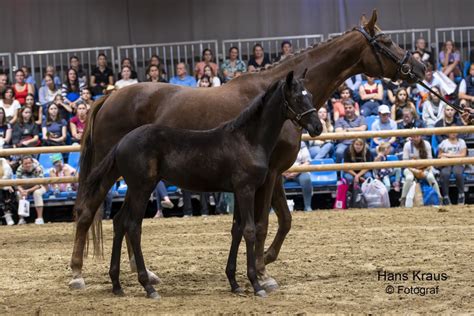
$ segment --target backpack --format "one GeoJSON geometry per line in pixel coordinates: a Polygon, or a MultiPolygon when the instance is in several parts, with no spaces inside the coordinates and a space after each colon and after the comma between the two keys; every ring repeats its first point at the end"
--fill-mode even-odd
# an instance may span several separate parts
{"type": "Polygon", "coordinates": [[[361,189],[363,194],[367,202],[368,208],[390,208],[390,201],[387,189],[383,183],[379,180],[371,178],[369,178],[362,184],[361,189]]]}

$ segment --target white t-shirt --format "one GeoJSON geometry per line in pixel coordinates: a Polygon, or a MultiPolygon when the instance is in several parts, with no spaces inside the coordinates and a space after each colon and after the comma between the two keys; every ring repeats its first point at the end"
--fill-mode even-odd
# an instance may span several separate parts
{"type": "MultiPolygon", "coordinates": [[[[408,160],[416,158],[416,159],[420,159],[420,155],[418,149],[412,143],[412,141],[407,141],[404,146],[403,149],[403,160],[408,160]]],[[[427,153],[427,159],[432,159],[432,152],[431,145],[425,140],[423,140],[427,153]]]]}
{"type": "Polygon", "coordinates": [[[5,106],[3,100],[0,100],[0,107],[1,107],[5,110],[5,114],[7,118],[12,118],[17,110],[19,110],[21,107],[20,103],[16,100],[13,100],[13,103],[8,107],[5,106]]]}
{"type": "Polygon", "coordinates": [[[130,79],[126,80],[122,79],[118,81],[115,84],[116,89],[120,89],[124,87],[138,83],[139,82],[135,79],[130,79]]]}
{"type": "Polygon", "coordinates": [[[439,145],[439,149],[441,149],[444,153],[453,154],[459,154],[463,149],[467,148],[465,141],[462,139],[458,139],[457,143],[452,143],[448,140],[450,139],[444,139],[439,145]]]}

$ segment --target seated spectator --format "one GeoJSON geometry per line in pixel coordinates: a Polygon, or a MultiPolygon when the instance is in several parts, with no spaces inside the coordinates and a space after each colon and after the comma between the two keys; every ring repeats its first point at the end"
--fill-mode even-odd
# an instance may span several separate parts
{"type": "Polygon", "coordinates": [[[461,63],[459,50],[455,47],[453,41],[447,40],[443,45],[442,49],[439,54],[439,60],[442,66],[442,72],[446,75],[452,80],[454,81],[455,77],[462,75],[461,63]]]}
{"type": "Polygon", "coordinates": [[[151,82],[156,82],[154,83],[160,82],[167,83],[167,80],[163,78],[162,73],[161,75],[159,66],[153,64],[149,66],[148,67],[146,71],[147,79],[146,81],[151,82]]]}
{"type": "MultiPolygon", "coordinates": [[[[213,72],[212,67],[211,67],[208,65],[207,64],[204,68],[204,74],[203,76],[207,76],[208,79],[210,83],[210,87],[217,87],[221,85],[221,82],[219,78],[213,72]]],[[[201,79],[199,79],[197,83],[198,88],[199,86],[200,81],[202,78],[202,77],[201,75],[201,79]]]]}
{"type": "MultiPolygon", "coordinates": [[[[420,119],[417,118],[413,109],[406,106],[403,110],[402,121],[397,124],[397,129],[401,130],[402,129],[425,128],[424,122],[420,119]]],[[[398,146],[395,152],[398,153],[402,151],[405,143],[406,142],[406,138],[402,137],[398,137],[397,140],[398,146]]]]}
{"type": "Polygon", "coordinates": [[[45,80],[47,75],[51,77],[53,81],[54,86],[54,90],[61,88],[61,84],[62,85],[60,77],[56,75],[56,71],[54,66],[50,65],[49,65],[46,67],[45,74],[41,83],[41,87],[43,87],[47,85],[46,80],[45,80]]]}
{"type": "Polygon", "coordinates": [[[281,44],[281,51],[278,57],[276,58],[275,58],[274,62],[280,62],[282,61],[293,54],[293,48],[291,42],[287,41],[283,41],[281,44]]]}
{"type": "Polygon", "coordinates": [[[33,114],[33,118],[36,124],[41,125],[42,123],[43,118],[43,114],[42,107],[35,103],[34,97],[32,94],[28,94],[28,96],[26,98],[26,102],[24,106],[24,107],[28,107],[31,109],[33,114]]]}
{"type": "MultiPolygon", "coordinates": [[[[423,83],[427,85],[428,87],[432,88],[435,86],[439,88],[441,87],[441,83],[437,78],[433,76],[433,67],[430,63],[426,65],[425,77],[423,81],[423,83]]],[[[418,92],[419,93],[423,100],[427,98],[429,91],[425,88],[419,84],[417,84],[417,88],[418,92]]]]}
{"type": "Polygon", "coordinates": [[[234,46],[229,49],[229,59],[226,59],[223,64],[222,62],[221,68],[225,83],[235,77],[235,73],[238,72],[243,73],[247,71],[247,68],[245,64],[242,60],[238,59],[239,55],[239,51],[237,47],[234,46]]]}
{"type": "Polygon", "coordinates": [[[248,71],[251,72],[255,72],[261,69],[266,68],[266,66],[271,64],[271,62],[267,54],[264,53],[264,50],[262,45],[257,43],[253,47],[253,56],[249,59],[248,66],[248,71]]]}
{"type": "MultiPolygon", "coordinates": [[[[67,76],[65,81],[62,86],[61,93],[64,99],[65,103],[68,103],[72,108],[76,106],[75,102],[80,98],[80,93],[85,87],[78,79],[76,70],[71,68],[67,72],[67,76]]],[[[56,101],[56,96],[55,99],[56,101]]]]}
{"type": "MultiPolygon", "coordinates": [[[[308,172],[296,173],[298,172],[284,172],[283,176],[286,181],[295,181],[301,185],[302,189],[304,204],[304,212],[312,211],[312,207],[311,203],[312,198],[313,190],[310,173],[308,172]]],[[[311,160],[309,151],[304,142],[301,142],[301,146],[297,158],[292,167],[303,165],[309,165],[311,160]]]]}
{"type": "Polygon", "coordinates": [[[211,80],[209,76],[207,75],[203,75],[199,80],[197,84],[198,87],[208,88],[211,87],[211,80]]]}
{"type": "Polygon", "coordinates": [[[357,74],[357,75],[352,76],[345,80],[344,84],[351,90],[351,93],[354,99],[354,100],[358,101],[360,100],[359,91],[360,86],[362,83],[362,76],[361,74],[357,74]]]}
{"type": "Polygon", "coordinates": [[[70,69],[74,69],[76,72],[76,76],[78,79],[80,87],[81,86],[87,86],[88,82],[87,78],[87,74],[83,69],[79,59],[77,56],[74,55],[70,57],[69,62],[69,67],[70,69]]]}
{"type": "MultiPolygon", "coordinates": [[[[449,106],[445,106],[444,109],[444,117],[440,120],[435,123],[435,127],[444,127],[459,126],[463,126],[465,125],[461,118],[457,116],[455,110],[449,106]]],[[[449,136],[445,135],[436,135],[437,140],[439,145],[444,139],[445,139],[449,136]]],[[[460,137],[465,139],[465,135],[461,134],[460,137]]]]}
{"type": "Polygon", "coordinates": [[[70,120],[69,125],[71,133],[71,141],[73,144],[80,144],[87,125],[87,113],[88,111],[86,106],[84,103],[80,103],[77,108],[76,115],[70,120]]]}
{"type": "Polygon", "coordinates": [[[394,104],[397,100],[396,94],[402,88],[404,88],[409,97],[411,88],[409,84],[407,82],[400,79],[393,81],[392,80],[387,78],[383,80],[382,84],[384,89],[387,93],[386,101],[390,103],[386,103],[388,104],[394,104]]]}
{"type": "Polygon", "coordinates": [[[12,137],[12,143],[14,148],[23,147],[36,147],[41,145],[39,137],[39,126],[34,122],[33,117],[32,111],[29,107],[25,107],[20,110],[19,117],[17,121],[13,126],[12,137]]]}
{"type": "Polygon", "coordinates": [[[103,95],[107,86],[114,86],[113,71],[108,67],[107,58],[104,53],[99,53],[97,61],[97,65],[92,71],[90,79],[90,88],[93,95],[96,96],[103,95]]]}
{"type": "Polygon", "coordinates": [[[176,73],[178,74],[170,79],[170,83],[172,84],[191,87],[196,87],[196,80],[191,76],[187,75],[187,71],[186,66],[184,63],[178,63],[176,69],[176,73]]]}
{"type": "Polygon", "coordinates": [[[0,148],[7,148],[11,147],[12,129],[11,125],[7,120],[6,116],[5,111],[1,106],[0,108],[0,148]]]}
{"type": "Polygon", "coordinates": [[[30,84],[34,87],[32,88],[36,88],[36,81],[31,71],[31,67],[25,65],[21,67],[21,70],[23,71],[25,78],[25,82],[28,84],[30,84]]]}
{"type": "MultiPolygon", "coordinates": [[[[395,180],[393,184],[395,193],[400,191],[401,168],[383,168],[381,169],[377,169],[373,170],[374,178],[379,180],[383,182],[388,192],[390,191],[391,187],[391,181],[390,177],[395,175],[395,180]]],[[[387,161],[387,156],[391,154],[392,146],[388,143],[382,143],[376,147],[376,156],[374,161],[380,162],[387,161]]]]}
{"type": "Polygon", "coordinates": [[[163,181],[159,181],[155,189],[155,195],[156,199],[157,211],[154,217],[155,218],[159,218],[163,217],[162,207],[167,208],[173,208],[174,206],[169,197],[168,194],[166,187],[163,181]]]}
{"type": "Polygon", "coordinates": [[[24,105],[26,97],[29,93],[34,94],[35,92],[33,85],[25,81],[25,73],[20,69],[15,72],[15,83],[12,87],[13,89],[15,99],[21,104],[19,105],[24,105]]]}
{"type": "MultiPolygon", "coordinates": [[[[14,225],[13,214],[16,213],[15,196],[15,192],[12,186],[6,186],[4,187],[0,187],[0,218],[3,217],[9,226],[14,225]]],[[[13,172],[8,161],[4,158],[0,158],[0,180],[9,180],[13,178],[13,172]]]]}
{"type": "MultiPolygon", "coordinates": [[[[354,163],[369,162],[373,161],[373,160],[365,140],[360,138],[356,138],[349,147],[347,147],[344,153],[344,163],[354,163]]],[[[356,184],[363,183],[368,178],[373,176],[369,169],[363,169],[361,170],[349,170],[344,172],[344,178],[350,183],[356,184]]]]}
{"type": "Polygon", "coordinates": [[[76,108],[73,109],[73,112],[77,112],[77,108],[78,109],[80,104],[82,104],[86,106],[87,111],[89,111],[92,106],[94,102],[92,98],[92,94],[90,90],[88,88],[84,88],[81,92],[81,96],[79,100],[76,103],[76,108]]]}
{"type": "MultiPolygon", "coordinates": [[[[64,163],[63,160],[62,154],[58,153],[54,153],[50,158],[53,166],[49,171],[49,177],[53,178],[57,178],[75,176],[76,172],[75,168],[74,168],[69,165],[64,163]]],[[[67,183],[59,183],[55,184],[51,184],[50,189],[56,196],[60,192],[70,192],[74,191],[78,188],[75,184],[67,183]]]]}
{"type": "MultiPolygon", "coordinates": [[[[122,71],[123,69],[123,67],[129,67],[131,73],[130,75],[130,79],[135,79],[138,83],[138,79],[137,72],[133,69],[133,65],[131,59],[127,57],[126,57],[122,59],[121,66],[122,71]]],[[[119,72],[117,76],[117,79],[118,81],[122,79],[122,72],[119,72]]]]}
{"type": "Polygon", "coordinates": [[[61,93],[61,92],[55,84],[55,83],[52,76],[48,74],[46,74],[43,80],[44,84],[40,87],[39,92],[39,101],[42,107],[46,108],[49,104],[53,102],[54,98],[56,95],[61,93]]]}
{"type": "Polygon", "coordinates": [[[212,69],[214,74],[218,74],[218,65],[214,62],[213,61],[213,55],[212,51],[208,48],[207,48],[203,50],[202,54],[202,58],[201,62],[198,62],[195,67],[195,73],[194,75],[196,79],[200,79],[204,74],[204,67],[209,65],[212,69]]]}
{"type": "MultiPolygon", "coordinates": [[[[332,156],[334,149],[334,145],[332,140],[309,140],[309,151],[312,159],[319,159],[328,158],[332,156]]],[[[318,111],[318,116],[321,121],[323,129],[323,133],[330,133],[334,132],[334,128],[328,115],[327,108],[323,106],[318,111]]]]}
{"type": "MultiPolygon", "coordinates": [[[[72,114],[73,110],[72,106],[73,106],[77,107],[77,103],[81,102],[78,99],[77,101],[72,103],[67,104],[69,103],[64,102],[63,95],[59,94],[55,96],[55,97],[52,104],[56,105],[59,111],[59,116],[64,119],[68,120],[72,114]]],[[[45,108],[46,111],[49,106],[45,108]]],[[[47,114],[47,110],[46,112],[45,117],[47,114]]]]}
{"type": "Polygon", "coordinates": [[[60,146],[65,145],[67,134],[67,121],[61,118],[59,114],[59,110],[56,104],[54,102],[48,106],[47,110],[46,121],[42,125],[42,142],[44,146],[60,146]]]}
{"type": "Polygon", "coordinates": [[[425,39],[423,38],[419,38],[416,40],[415,47],[416,48],[413,53],[417,52],[419,55],[422,62],[426,63],[428,62],[432,64],[434,63],[434,59],[432,54],[431,52],[427,50],[427,44],[425,39]]]}
{"type": "Polygon", "coordinates": [[[458,93],[458,97],[460,100],[460,104],[464,107],[468,106],[470,107],[474,107],[474,65],[472,62],[469,69],[469,75],[465,78],[461,80],[459,87],[458,93]]]}
{"type": "MultiPolygon", "coordinates": [[[[37,213],[37,217],[34,224],[44,224],[43,213],[43,200],[42,195],[47,192],[43,185],[24,185],[17,185],[17,191],[19,199],[25,199],[29,197],[27,196],[33,195],[34,201],[34,205],[37,213]]],[[[16,172],[16,178],[19,179],[40,178],[44,177],[42,168],[38,161],[31,156],[27,155],[21,158],[21,163],[16,172]]],[[[19,225],[27,223],[24,218],[20,216],[19,225]]]]}
{"type": "Polygon", "coordinates": [[[406,89],[404,88],[400,88],[396,91],[395,96],[395,101],[392,106],[391,111],[391,118],[398,123],[402,120],[402,113],[404,108],[407,107],[411,108],[417,117],[418,117],[416,109],[416,107],[413,103],[413,102],[408,99],[408,93],[406,89]]]}
{"type": "MultiPolygon", "coordinates": [[[[371,130],[373,131],[392,130],[397,130],[397,123],[390,118],[390,111],[388,105],[381,105],[378,110],[379,118],[373,122],[371,130]]],[[[384,138],[378,137],[374,137],[373,142],[376,147],[384,143],[388,143],[390,146],[390,154],[394,153],[398,146],[397,140],[395,136],[391,137],[384,138]]],[[[375,155],[375,147],[373,153],[375,155]]]]}
{"type": "MultiPolygon", "coordinates": [[[[433,187],[440,199],[442,199],[438,184],[433,173],[433,167],[426,167],[424,168],[405,168],[403,173],[405,178],[405,182],[402,189],[402,193],[400,201],[400,206],[405,206],[406,198],[407,194],[415,179],[426,179],[429,185],[433,187]]],[[[432,159],[432,149],[430,143],[419,136],[412,136],[405,144],[403,148],[403,160],[432,159]]]]}
{"type": "Polygon", "coordinates": [[[351,90],[347,87],[343,86],[340,92],[340,99],[332,99],[333,112],[334,118],[335,123],[339,118],[344,117],[345,113],[344,108],[344,101],[349,100],[354,104],[355,110],[356,115],[360,115],[359,107],[358,103],[353,101],[351,97],[351,90]]]}
{"type": "MultiPolygon", "coordinates": [[[[434,127],[436,122],[443,119],[444,114],[444,110],[446,103],[442,101],[433,93],[429,93],[429,97],[422,105],[422,118],[426,126],[426,127],[430,128],[434,127]]],[[[436,86],[431,89],[439,94],[440,92],[436,86]]]]}
{"type": "MultiPolygon", "coordinates": [[[[465,200],[464,191],[464,165],[456,165],[454,166],[447,166],[441,167],[440,183],[443,196],[443,205],[450,205],[451,201],[449,195],[450,176],[453,174],[456,180],[456,185],[458,192],[458,196],[457,205],[464,205],[465,200]]],[[[459,158],[467,156],[467,147],[465,141],[462,139],[458,138],[458,134],[454,133],[449,134],[447,139],[443,140],[439,145],[438,158],[459,158]]]]}
{"type": "Polygon", "coordinates": [[[138,80],[136,79],[132,79],[131,77],[132,73],[132,69],[131,68],[127,66],[123,66],[122,68],[121,75],[121,79],[115,83],[115,87],[117,90],[127,86],[132,85],[138,83],[138,80]]]}
{"type": "MultiPolygon", "coordinates": [[[[165,80],[167,79],[166,76],[167,74],[165,68],[158,55],[154,54],[155,55],[152,55],[148,63],[148,67],[152,66],[153,65],[158,67],[159,69],[160,74],[161,78],[165,80]]],[[[147,79],[149,79],[148,76],[147,79]]]]}
{"type": "Polygon", "coordinates": [[[8,75],[0,71],[0,99],[2,99],[3,93],[8,84],[8,75]]]}
{"type": "Polygon", "coordinates": [[[18,113],[18,112],[21,107],[20,103],[16,100],[14,98],[14,92],[12,87],[7,86],[3,92],[2,97],[2,99],[0,99],[0,107],[4,109],[6,117],[8,123],[13,124],[17,121],[18,113]]]}
{"type": "MultiPolygon", "coordinates": [[[[354,102],[351,100],[346,100],[344,103],[345,116],[338,119],[335,124],[335,132],[337,133],[353,131],[363,131],[367,130],[367,126],[365,120],[363,116],[357,116],[355,112],[354,102]]],[[[339,142],[336,146],[335,153],[336,151],[336,162],[340,163],[344,157],[344,154],[347,148],[352,144],[353,140],[351,139],[347,139],[339,142]]]]}
{"type": "Polygon", "coordinates": [[[361,108],[360,113],[365,117],[378,114],[378,108],[381,103],[383,99],[383,88],[381,84],[375,82],[374,77],[367,76],[367,82],[359,87],[359,93],[361,101],[361,108]]]}

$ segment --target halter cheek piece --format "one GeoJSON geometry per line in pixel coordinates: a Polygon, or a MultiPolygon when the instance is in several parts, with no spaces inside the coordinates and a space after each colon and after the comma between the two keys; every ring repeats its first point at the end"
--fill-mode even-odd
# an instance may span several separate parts
{"type": "MultiPolygon", "coordinates": [[[[281,90],[282,88],[282,93],[284,97],[284,104],[287,110],[287,111],[291,113],[293,117],[290,116],[290,118],[293,122],[301,127],[301,122],[300,122],[303,117],[313,112],[317,112],[315,108],[312,108],[302,113],[296,113],[290,106],[287,100],[286,100],[284,88],[287,84],[283,84],[281,90]]],[[[306,98],[307,92],[308,91],[304,90],[303,89],[303,94],[306,98]]]]}

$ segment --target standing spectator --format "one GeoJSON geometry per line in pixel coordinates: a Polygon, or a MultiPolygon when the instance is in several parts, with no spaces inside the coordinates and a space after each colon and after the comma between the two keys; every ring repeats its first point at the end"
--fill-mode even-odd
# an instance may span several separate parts
{"type": "Polygon", "coordinates": [[[89,111],[94,102],[92,99],[92,95],[90,90],[88,88],[84,88],[81,92],[81,96],[79,100],[76,103],[76,108],[72,110],[75,112],[76,112],[80,104],[82,104],[86,106],[87,111],[89,111]]]}
{"type": "Polygon", "coordinates": [[[344,103],[347,99],[348,100],[354,104],[355,110],[356,115],[360,115],[359,107],[358,103],[353,101],[351,97],[351,91],[348,87],[344,86],[342,86],[342,88],[340,92],[340,99],[332,99],[333,112],[334,118],[335,123],[339,118],[344,117],[345,113],[344,108],[344,103]]]}
{"type": "MultiPolygon", "coordinates": [[[[457,165],[455,166],[445,166],[441,168],[441,173],[440,180],[443,197],[443,205],[450,205],[451,203],[449,196],[450,175],[454,174],[456,181],[456,185],[458,192],[458,198],[457,205],[463,205],[465,201],[464,192],[464,165],[457,165]]],[[[467,147],[465,141],[462,139],[458,138],[458,134],[454,133],[449,133],[447,139],[443,140],[439,145],[439,149],[438,158],[459,158],[467,156],[467,147]]]]}
{"type": "MultiPolygon", "coordinates": [[[[406,197],[411,186],[416,179],[426,179],[429,185],[433,187],[440,199],[442,199],[438,184],[433,173],[433,167],[426,167],[424,168],[405,168],[404,172],[405,182],[402,189],[402,193],[400,201],[400,206],[405,206],[406,197]]],[[[416,136],[412,136],[411,139],[406,142],[403,148],[403,160],[430,159],[432,159],[432,148],[428,141],[424,140],[418,135],[416,136]]]]}
{"type": "Polygon", "coordinates": [[[62,86],[61,93],[66,102],[70,104],[71,108],[76,106],[74,103],[80,98],[80,94],[82,90],[86,86],[80,82],[76,70],[71,68],[67,72],[67,77],[65,81],[62,86]]]}
{"type": "MultiPolygon", "coordinates": [[[[369,162],[373,161],[373,160],[365,140],[360,138],[356,138],[352,143],[344,152],[344,163],[356,163],[369,162]]],[[[360,170],[349,170],[346,172],[344,172],[344,178],[350,183],[358,184],[364,182],[367,178],[372,177],[372,172],[368,169],[364,169],[360,170]]]]}
{"type": "Polygon", "coordinates": [[[90,85],[91,91],[95,97],[104,94],[104,90],[110,85],[113,86],[114,84],[113,73],[112,69],[109,68],[107,64],[107,56],[103,53],[99,53],[97,61],[97,66],[92,71],[90,79],[90,85]]]}
{"type": "Polygon", "coordinates": [[[238,59],[239,55],[239,51],[237,47],[234,46],[229,49],[229,59],[228,59],[224,61],[221,66],[222,72],[224,78],[224,82],[226,82],[234,78],[235,78],[235,73],[238,72],[243,73],[247,71],[247,68],[245,64],[242,60],[238,59]]]}
{"type": "Polygon", "coordinates": [[[159,218],[163,217],[163,213],[161,207],[168,208],[173,208],[174,206],[169,197],[168,194],[166,187],[163,181],[159,181],[155,189],[155,195],[156,199],[157,211],[154,217],[155,218],[159,218]]]}
{"type": "Polygon", "coordinates": [[[460,61],[460,53],[458,49],[454,45],[453,41],[447,40],[443,45],[442,49],[439,55],[439,60],[442,66],[442,72],[446,75],[452,80],[454,81],[455,77],[461,76],[462,72],[460,61]]]}
{"type": "Polygon", "coordinates": [[[402,119],[402,112],[405,107],[410,107],[417,116],[416,106],[413,103],[413,102],[408,99],[408,93],[406,89],[404,88],[400,88],[396,91],[395,96],[395,101],[392,106],[391,110],[391,114],[392,120],[396,121],[397,123],[401,121],[402,119]]]}
{"type": "MultiPolygon", "coordinates": [[[[429,93],[428,99],[423,103],[422,108],[422,118],[426,126],[426,127],[430,128],[434,127],[436,122],[443,119],[444,114],[444,110],[446,103],[442,101],[433,93],[429,93]]],[[[431,89],[439,94],[440,92],[436,86],[431,89]]]]}
{"type": "MultiPolygon", "coordinates": [[[[20,199],[26,199],[29,195],[33,195],[35,208],[37,213],[37,217],[34,224],[44,224],[43,213],[43,200],[42,195],[47,192],[43,185],[17,185],[17,191],[20,199]]],[[[19,179],[40,178],[44,177],[42,168],[38,161],[31,156],[27,155],[21,158],[21,164],[18,168],[16,172],[16,178],[19,179]]],[[[20,217],[18,224],[26,224],[25,218],[20,217]]]]}
{"type": "MultiPolygon", "coordinates": [[[[444,114],[443,118],[435,123],[435,128],[439,127],[464,126],[465,125],[461,118],[457,116],[455,110],[449,106],[445,106],[444,109],[444,114]]],[[[448,135],[436,135],[437,140],[439,145],[445,138],[446,140],[447,136],[448,135]]],[[[461,134],[460,137],[465,139],[465,135],[461,134]]]]}
{"type": "MultiPolygon", "coordinates": [[[[308,172],[304,172],[300,173],[296,172],[284,172],[283,175],[284,179],[294,181],[300,184],[302,188],[303,197],[304,203],[304,212],[312,211],[312,207],[311,203],[312,198],[313,190],[310,173],[308,172]]],[[[304,165],[309,165],[311,160],[309,151],[304,142],[301,142],[301,146],[296,159],[292,167],[304,165]]]]}
{"type": "Polygon", "coordinates": [[[213,55],[212,51],[208,48],[207,48],[203,50],[202,55],[202,61],[197,63],[195,67],[195,76],[198,80],[199,79],[204,75],[204,67],[209,65],[212,69],[214,74],[218,74],[218,66],[213,60],[213,55]]]}
{"type": "Polygon", "coordinates": [[[293,48],[291,42],[287,41],[283,41],[281,44],[281,50],[280,55],[276,58],[275,58],[274,62],[280,62],[282,61],[293,54],[293,48]]]}
{"type": "Polygon", "coordinates": [[[2,97],[0,101],[0,107],[4,109],[7,121],[11,124],[13,124],[17,121],[18,113],[18,112],[21,107],[20,103],[16,100],[14,98],[14,92],[12,87],[7,86],[3,92],[2,97]]]}
{"type": "Polygon", "coordinates": [[[421,58],[421,61],[425,63],[429,62],[429,63],[433,64],[434,60],[432,54],[427,49],[427,44],[425,39],[423,38],[419,38],[416,40],[415,49],[416,47],[415,52],[418,52],[421,58]]]}
{"type": "Polygon", "coordinates": [[[0,72],[0,98],[2,98],[3,93],[8,84],[8,78],[7,74],[3,73],[0,72]]]}
{"type": "Polygon", "coordinates": [[[80,103],[77,108],[76,115],[70,120],[69,125],[71,131],[71,135],[72,137],[71,142],[74,144],[80,144],[87,125],[87,112],[88,110],[85,103],[80,103]]]}
{"type": "MultiPolygon", "coordinates": [[[[163,64],[162,63],[158,55],[154,54],[155,55],[152,55],[148,63],[148,67],[152,66],[153,65],[158,67],[159,69],[160,77],[161,75],[162,79],[166,80],[166,76],[167,74],[163,64]]],[[[147,79],[149,79],[148,76],[147,79]]]]}
{"type": "MultiPolygon", "coordinates": [[[[334,150],[334,145],[332,140],[324,140],[326,141],[318,140],[309,140],[309,151],[312,159],[318,159],[329,158],[332,154],[334,150]]],[[[323,133],[330,133],[334,132],[334,128],[328,115],[327,107],[322,106],[318,111],[318,116],[322,124],[323,128],[323,133]]]]}
{"type": "MultiPolygon", "coordinates": [[[[379,180],[383,182],[388,192],[390,191],[391,187],[391,182],[390,177],[395,175],[395,180],[393,184],[395,193],[400,191],[401,168],[383,168],[381,169],[377,169],[373,170],[374,178],[379,180]]],[[[374,161],[379,162],[387,161],[387,156],[391,154],[392,146],[388,143],[382,143],[376,147],[376,156],[374,161]]]]}
{"type": "Polygon", "coordinates": [[[78,57],[74,55],[70,57],[69,64],[70,69],[74,69],[76,71],[76,75],[81,86],[87,86],[88,81],[87,80],[87,74],[83,69],[78,57]]]}
{"type": "MultiPolygon", "coordinates": [[[[355,112],[354,102],[351,100],[346,100],[344,103],[345,116],[338,119],[335,124],[335,132],[337,133],[353,131],[363,131],[367,130],[367,126],[365,120],[363,116],[357,116],[355,112]]],[[[336,162],[340,163],[344,157],[344,154],[347,148],[352,144],[353,140],[347,139],[339,142],[336,146],[336,162]]]]}
{"type": "Polygon", "coordinates": [[[468,106],[470,107],[474,107],[474,65],[472,62],[469,69],[469,75],[460,82],[458,93],[458,96],[460,100],[460,104],[465,107],[468,106]]]}
{"type": "Polygon", "coordinates": [[[5,111],[1,106],[0,108],[0,148],[7,148],[11,147],[12,129],[11,125],[7,120],[6,116],[5,111]]]}
{"type": "Polygon", "coordinates": [[[115,83],[115,87],[117,90],[127,86],[132,85],[138,83],[137,79],[132,79],[131,77],[132,73],[132,69],[128,66],[122,66],[121,77],[123,79],[121,79],[115,83]]]}
{"type": "MultiPolygon", "coordinates": [[[[390,111],[388,105],[380,105],[378,111],[379,117],[372,125],[371,131],[393,130],[397,130],[397,123],[390,118],[390,111]]],[[[390,154],[394,153],[398,145],[397,140],[395,136],[391,137],[384,138],[378,137],[373,138],[374,147],[378,146],[384,143],[388,143],[390,146],[390,154]]],[[[375,147],[373,153],[375,156],[375,147]]]]}
{"type": "MultiPolygon", "coordinates": [[[[121,69],[123,70],[124,67],[129,67],[131,73],[130,75],[130,79],[135,79],[138,83],[138,79],[137,72],[133,69],[133,65],[131,59],[127,57],[126,57],[122,59],[121,65],[121,69]]],[[[121,80],[122,78],[122,71],[121,72],[118,73],[117,80],[121,80]]]]}
{"type": "Polygon", "coordinates": [[[373,77],[367,76],[367,82],[359,87],[359,93],[361,100],[361,109],[360,111],[362,116],[367,117],[373,115],[377,115],[378,111],[378,108],[381,103],[383,99],[383,88],[381,84],[375,82],[375,78],[373,77]]]}
{"type": "MultiPolygon", "coordinates": [[[[75,168],[74,168],[69,165],[64,163],[62,155],[59,153],[55,153],[50,157],[53,167],[49,171],[49,176],[52,178],[57,178],[75,176],[76,172],[75,168]]],[[[60,184],[50,184],[50,188],[56,196],[60,192],[72,192],[77,188],[73,184],[69,183],[62,183],[60,184]]]]}
{"type": "Polygon", "coordinates": [[[47,84],[45,80],[46,76],[49,75],[52,79],[53,77],[53,81],[55,88],[55,90],[60,88],[62,84],[61,81],[60,77],[56,75],[56,71],[54,66],[50,65],[49,64],[46,68],[44,77],[43,78],[41,85],[43,87],[47,84]]]}
{"type": "Polygon", "coordinates": [[[32,84],[26,83],[25,78],[25,73],[20,69],[15,72],[15,83],[13,86],[14,95],[16,100],[22,105],[24,105],[26,97],[28,93],[34,94],[35,90],[32,84]]]}
{"type": "Polygon", "coordinates": [[[345,84],[351,91],[353,99],[357,102],[360,101],[359,90],[360,86],[362,83],[362,76],[361,74],[357,74],[345,80],[345,84]]]}
{"type": "Polygon", "coordinates": [[[42,107],[46,108],[49,104],[53,102],[54,98],[58,94],[62,92],[56,86],[53,78],[50,74],[46,74],[43,80],[44,84],[40,87],[39,92],[39,101],[42,107]]]}
{"type": "MultiPolygon", "coordinates": [[[[15,192],[12,186],[7,186],[3,187],[0,187],[0,217],[4,217],[8,226],[14,225],[13,215],[15,208],[15,192]]],[[[9,180],[13,178],[13,172],[11,167],[8,161],[4,158],[0,158],[0,180],[9,180]]]]}
{"type": "Polygon", "coordinates": [[[44,146],[60,146],[65,145],[67,134],[67,124],[66,120],[61,118],[59,114],[59,110],[56,104],[53,103],[48,106],[47,111],[46,120],[42,126],[42,134],[43,142],[42,142],[44,146]]]}
{"type": "Polygon", "coordinates": [[[29,107],[25,107],[20,110],[19,115],[17,122],[13,125],[12,138],[12,143],[14,148],[21,147],[34,147],[42,145],[39,138],[39,126],[34,122],[33,117],[32,111],[29,107]]]}
{"type": "Polygon", "coordinates": [[[153,65],[148,66],[147,71],[146,69],[147,79],[146,81],[151,82],[156,82],[154,83],[160,82],[167,83],[167,80],[162,77],[164,76],[161,75],[159,66],[157,65],[151,64],[153,65]]]}
{"type": "Polygon", "coordinates": [[[187,75],[187,71],[186,66],[184,63],[178,63],[176,70],[177,75],[171,78],[170,83],[173,84],[184,86],[192,87],[196,87],[196,80],[191,76],[187,75]]]}
{"type": "Polygon", "coordinates": [[[26,98],[26,102],[24,106],[25,107],[29,107],[32,111],[34,120],[37,125],[41,125],[42,123],[43,118],[42,107],[36,104],[34,98],[35,97],[31,94],[27,94],[29,95],[26,98]]]}
{"type": "Polygon", "coordinates": [[[253,47],[253,55],[250,59],[248,63],[248,71],[251,72],[256,72],[256,71],[261,69],[266,68],[266,66],[271,64],[270,60],[267,54],[264,53],[264,50],[262,45],[257,43],[253,47]]]}
{"type": "MultiPolygon", "coordinates": [[[[208,79],[210,83],[209,87],[217,87],[221,85],[221,82],[219,78],[213,72],[212,67],[211,67],[208,65],[207,64],[204,68],[204,75],[202,76],[207,76],[208,79]]],[[[199,85],[202,78],[201,76],[201,79],[198,80],[197,86],[199,87],[201,85],[199,85]]]]}

